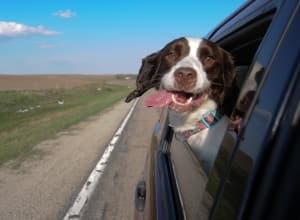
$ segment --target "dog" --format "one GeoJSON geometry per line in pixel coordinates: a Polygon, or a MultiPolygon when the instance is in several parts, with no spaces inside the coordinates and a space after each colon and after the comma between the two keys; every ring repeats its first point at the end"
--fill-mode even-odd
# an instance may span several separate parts
{"type": "Polygon", "coordinates": [[[251,107],[251,103],[252,104],[259,85],[262,80],[263,76],[264,76],[265,70],[259,63],[255,64],[251,73],[251,74],[247,75],[247,79],[244,79],[244,83],[242,88],[239,94],[234,110],[231,115],[230,128],[235,131],[237,135],[239,134],[241,130],[244,123],[243,121],[245,120],[246,114],[251,107]]]}
{"type": "Polygon", "coordinates": [[[232,109],[232,85],[235,77],[233,57],[226,51],[213,42],[203,38],[196,38],[182,37],[172,41],[159,51],[151,54],[143,59],[136,81],[136,89],[127,96],[126,102],[130,102],[134,98],[138,97],[151,88],[156,88],[158,91],[146,98],[145,102],[148,107],[169,107],[169,122],[171,126],[182,141],[186,141],[198,154],[201,154],[201,160],[208,160],[211,155],[215,153],[208,150],[214,144],[211,142],[222,142],[219,139],[223,137],[228,123],[224,116],[229,114],[232,109]],[[220,130],[225,130],[219,136],[220,130]]]}

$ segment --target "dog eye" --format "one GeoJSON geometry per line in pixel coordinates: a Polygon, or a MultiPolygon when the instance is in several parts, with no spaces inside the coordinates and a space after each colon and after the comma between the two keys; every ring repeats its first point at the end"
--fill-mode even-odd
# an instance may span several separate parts
{"type": "Polygon", "coordinates": [[[207,55],[209,56],[205,57],[204,62],[206,65],[211,65],[215,62],[216,58],[214,55],[207,55]]]}
{"type": "Polygon", "coordinates": [[[213,55],[209,55],[204,59],[207,61],[211,61],[216,59],[217,58],[213,55]]]}

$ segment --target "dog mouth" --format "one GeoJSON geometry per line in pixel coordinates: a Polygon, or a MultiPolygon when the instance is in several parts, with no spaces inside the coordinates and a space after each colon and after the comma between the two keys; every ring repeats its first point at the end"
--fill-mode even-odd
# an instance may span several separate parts
{"type": "Polygon", "coordinates": [[[161,108],[167,106],[176,111],[181,112],[189,111],[193,110],[193,108],[198,106],[200,105],[207,99],[208,93],[205,91],[201,93],[197,94],[188,93],[183,91],[175,91],[159,90],[159,91],[151,95],[146,98],[145,103],[148,107],[154,107],[161,108]]]}

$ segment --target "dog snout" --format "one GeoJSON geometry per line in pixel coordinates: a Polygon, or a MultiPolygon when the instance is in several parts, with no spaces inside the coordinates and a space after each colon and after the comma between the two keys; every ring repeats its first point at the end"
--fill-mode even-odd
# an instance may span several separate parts
{"type": "Polygon", "coordinates": [[[175,80],[177,85],[178,89],[188,90],[193,88],[195,86],[196,82],[196,72],[193,68],[185,67],[181,67],[183,68],[178,68],[174,73],[175,80]]]}

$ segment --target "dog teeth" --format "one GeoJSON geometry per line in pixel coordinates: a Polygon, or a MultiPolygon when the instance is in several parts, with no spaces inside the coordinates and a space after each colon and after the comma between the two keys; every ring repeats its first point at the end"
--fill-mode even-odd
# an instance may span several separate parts
{"type": "Polygon", "coordinates": [[[194,99],[191,97],[184,103],[178,102],[176,99],[175,95],[173,93],[172,95],[172,101],[177,104],[183,106],[189,105],[192,101],[194,99]]]}

